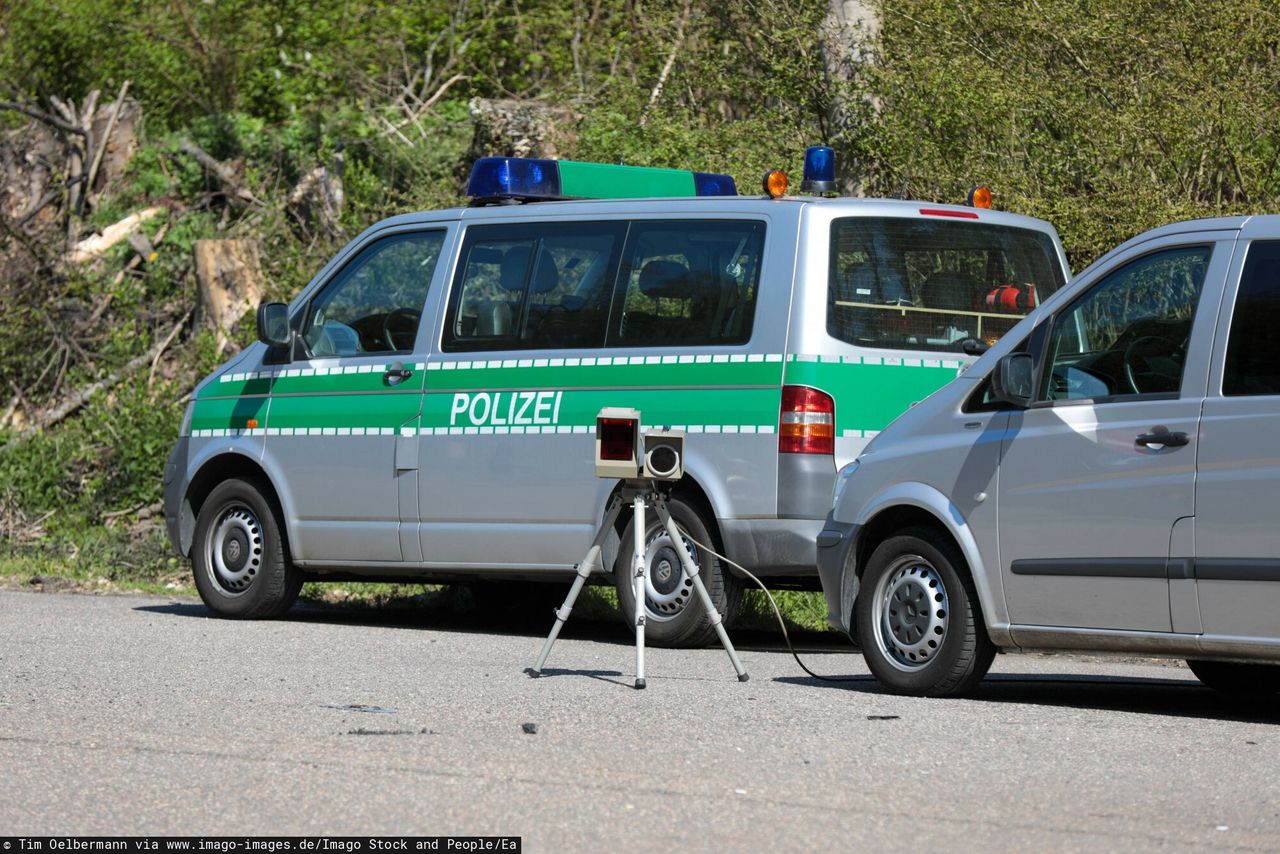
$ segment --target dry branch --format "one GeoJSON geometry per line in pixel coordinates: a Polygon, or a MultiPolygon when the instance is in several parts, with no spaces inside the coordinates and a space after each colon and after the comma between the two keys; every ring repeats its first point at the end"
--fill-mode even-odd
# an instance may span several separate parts
{"type": "Polygon", "coordinates": [[[678,19],[676,33],[672,47],[648,101],[639,119],[639,125],[643,127],[647,122],[649,112],[657,102],[673,68],[678,54],[684,40],[684,31],[691,12],[691,0],[686,0],[680,18],[678,19]]]}
{"type": "Polygon", "coordinates": [[[87,137],[87,130],[63,119],[28,105],[15,102],[0,101],[0,109],[16,111],[52,126],[66,133],[87,137]]]}
{"type": "MultiPolygon", "coordinates": [[[[122,85],[111,113],[104,133],[101,140],[97,146],[87,175],[86,186],[86,193],[91,191],[98,171],[107,148],[111,135],[114,130],[124,104],[130,81],[126,80],[122,85]]],[[[89,126],[92,127],[92,115],[90,115],[89,126]]]]}
{"type": "Polygon", "coordinates": [[[179,146],[179,150],[195,159],[204,169],[213,175],[223,189],[229,200],[242,206],[263,204],[249,190],[245,188],[232,167],[217,160],[187,138],[183,139],[179,146]]]}
{"type": "Polygon", "coordinates": [[[189,310],[164,339],[143,354],[134,358],[120,369],[93,383],[75,391],[63,399],[55,406],[33,421],[29,427],[19,433],[6,444],[0,446],[0,454],[28,441],[45,429],[61,422],[84,406],[95,395],[111,388],[124,379],[148,364],[171,343],[172,339],[187,323],[191,315],[189,310]]]}
{"type": "Polygon", "coordinates": [[[94,259],[118,243],[128,238],[143,223],[166,212],[163,207],[151,207],[131,215],[108,227],[99,234],[80,241],[68,255],[68,261],[72,263],[81,263],[94,259]]]}

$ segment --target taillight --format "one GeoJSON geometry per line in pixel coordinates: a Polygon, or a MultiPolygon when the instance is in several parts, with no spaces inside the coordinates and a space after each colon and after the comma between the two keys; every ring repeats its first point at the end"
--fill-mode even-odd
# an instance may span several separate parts
{"type": "Polygon", "coordinates": [[[779,431],[779,453],[834,454],[834,400],[829,394],[808,387],[787,385],[783,387],[779,431]]]}

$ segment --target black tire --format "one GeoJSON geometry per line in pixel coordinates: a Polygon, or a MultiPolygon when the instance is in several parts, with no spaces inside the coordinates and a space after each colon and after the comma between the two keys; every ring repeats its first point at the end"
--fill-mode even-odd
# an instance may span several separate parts
{"type": "Polygon", "coordinates": [[[1280,692],[1280,666],[1266,663],[1243,663],[1200,660],[1187,660],[1187,664],[1196,677],[1206,686],[1228,695],[1245,698],[1264,698],[1280,692]]]}
{"type": "Polygon", "coordinates": [[[884,687],[894,693],[917,696],[959,696],[970,692],[987,673],[996,651],[986,632],[973,583],[962,555],[951,539],[930,528],[909,528],[884,541],[875,549],[865,569],[855,605],[857,639],[869,668],[884,687]]]}
{"type": "MultiPolygon", "coordinates": [[[[716,637],[714,627],[690,580],[686,577],[678,556],[655,512],[647,508],[645,515],[645,542],[649,545],[649,577],[647,581],[645,644],[662,647],[683,648],[704,646],[716,637]]],[[[743,589],[741,580],[729,573],[716,557],[686,541],[692,557],[700,568],[701,579],[726,626],[731,624],[739,609],[743,589]]],[[[621,619],[629,626],[634,626],[635,599],[632,587],[633,575],[631,567],[634,550],[633,521],[628,518],[614,566],[614,576],[621,619]]],[[[670,498],[666,504],[675,524],[696,540],[723,551],[707,513],[679,498],[670,498]]],[[[623,511],[630,518],[629,507],[623,511]]]]}
{"type": "Polygon", "coordinates": [[[229,479],[220,484],[208,495],[198,514],[192,548],[192,561],[195,584],[205,605],[218,616],[246,619],[268,618],[282,615],[296,601],[304,576],[291,563],[283,534],[282,515],[269,487],[258,478],[229,479]]]}

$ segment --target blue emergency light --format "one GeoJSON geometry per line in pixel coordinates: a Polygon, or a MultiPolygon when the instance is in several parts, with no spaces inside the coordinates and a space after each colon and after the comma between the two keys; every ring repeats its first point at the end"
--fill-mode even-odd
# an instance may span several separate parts
{"type": "Polygon", "coordinates": [[[606,199],[717,196],[737,196],[736,184],[731,176],[682,170],[510,157],[486,157],[474,163],[467,193],[475,204],[508,201],[533,201],[575,199],[606,199]]]}
{"type": "Polygon", "coordinates": [[[834,194],[838,192],[835,179],[835,167],[834,150],[829,146],[820,145],[807,147],[804,157],[803,179],[801,185],[801,191],[805,193],[822,194],[834,194]]]}

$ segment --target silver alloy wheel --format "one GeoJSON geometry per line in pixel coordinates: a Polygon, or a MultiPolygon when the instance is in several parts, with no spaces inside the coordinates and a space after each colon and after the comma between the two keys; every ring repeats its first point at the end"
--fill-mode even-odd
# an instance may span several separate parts
{"type": "Polygon", "coordinates": [[[213,525],[205,547],[206,564],[211,582],[221,593],[229,597],[240,596],[248,590],[262,566],[263,554],[263,527],[251,508],[241,504],[234,504],[224,509],[213,525]]]}
{"type": "MultiPolygon", "coordinates": [[[[678,553],[666,529],[658,526],[651,533],[646,542],[647,571],[645,585],[646,612],[650,620],[662,622],[674,619],[683,611],[694,594],[693,581],[686,575],[678,553]]],[[[700,568],[698,548],[685,536],[682,541],[696,564],[700,568]]]]}
{"type": "Polygon", "coordinates": [[[896,560],[882,576],[873,593],[872,611],[875,640],[885,659],[895,667],[906,672],[918,672],[931,662],[945,639],[949,621],[950,607],[943,580],[929,561],[918,555],[903,555],[896,560]]]}

